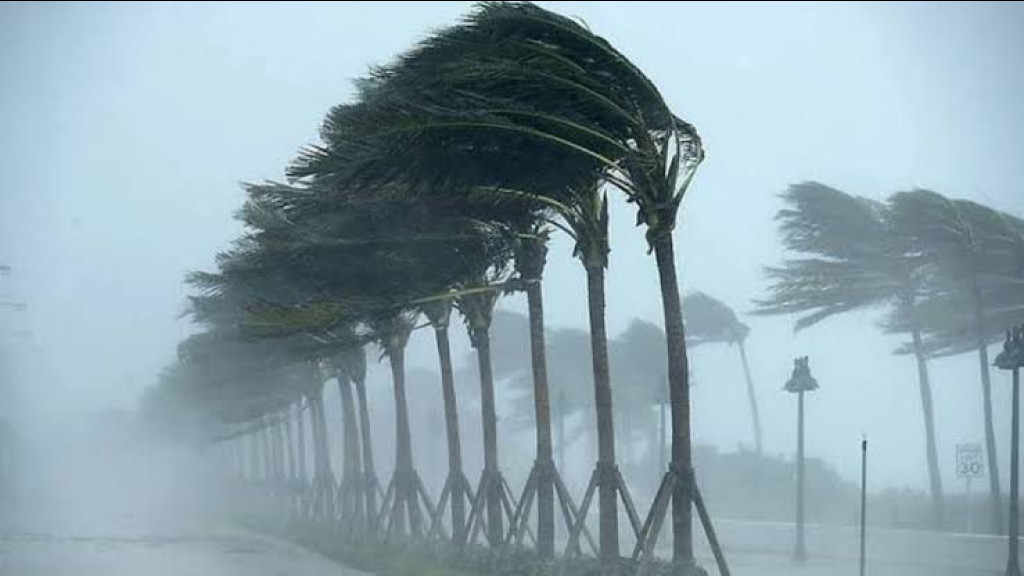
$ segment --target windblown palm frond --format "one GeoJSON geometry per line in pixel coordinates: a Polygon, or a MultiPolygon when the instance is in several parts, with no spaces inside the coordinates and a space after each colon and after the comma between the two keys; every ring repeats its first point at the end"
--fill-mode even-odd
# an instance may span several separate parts
{"type": "Polygon", "coordinates": [[[799,331],[835,314],[897,302],[920,282],[919,262],[900,239],[892,234],[885,205],[879,202],[852,196],[816,182],[806,182],[790,187],[782,197],[787,206],[776,215],[784,245],[791,251],[804,255],[767,270],[771,283],[768,297],[757,301],[757,314],[780,314],[803,313],[794,326],[799,331]]]}
{"type": "Polygon", "coordinates": [[[723,302],[703,292],[694,292],[683,298],[684,317],[686,321],[687,335],[694,346],[705,343],[722,343],[737,344],[745,340],[750,330],[749,326],[739,320],[734,310],[723,302]]]}
{"type": "Polygon", "coordinates": [[[950,199],[933,191],[919,189],[893,195],[890,201],[893,224],[900,233],[912,239],[916,247],[928,262],[942,287],[949,289],[955,286],[984,289],[989,285],[1021,278],[1024,271],[1024,224],[1017,218],[971,201],[950,199]]]}

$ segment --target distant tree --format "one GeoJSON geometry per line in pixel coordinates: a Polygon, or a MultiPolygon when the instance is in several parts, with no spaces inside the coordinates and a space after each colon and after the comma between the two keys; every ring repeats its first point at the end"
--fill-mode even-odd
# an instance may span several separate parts
{"type": "Polygon", "coordinates": [[[724,303],[702,292],[695,292],[683,298],[683,306],[691,347],[707,343],[723,343],[737,346],[745,378],[756,451],[759,454],[763,453],[762,430],[755,388],[752,379],[745,347],[745,343],[750,331],[749,326],[738,319],[736,313],[724,303]]]}
{"type": "Polygon", "coordinates": [[[795,322],[795,330],[804,329],[832,316],[857,310],[887,307],[898,309],[912,322],[906,327],[912,338],[911,346],[916,360],[924,426],[934,525],[941,526],[945,515],[942,486],[935,439],[932,393],[927,363],[927,351],[922,342],[922,330],[916,310],[927,280],[924,263],[904,235],[894,230],[891,213],[884,203],[850,195],[817,182],[805,182],[790,186],[781,197],[786,205],[776,216],[784,247],[800,255],[766,271],[770,280],[769,295],[756,303],[760,314],[803,314],[795,322]]]}
{"type": "MultiPolygon", "coordinates": [[[[917,320],[933,337],[928,346],[934,351],[960,349],[967,342],[977,351],[980,369],[991,502],[995,530],[1003,530],[1003,512],[992,408],[988,345],[999,339],[1024,304],[1020,288],[1024,246],[1024,221],[971,201],[950,199],[933,191],[919,189],[893,195],[890,201],[892,220],[898,233],[912,239],[913,246],[926,262],[934,282],[933,302],[927,304],[928,315],[921,314],[917,320]],[[965,322],[963,311],[969,311],[970,321],[965,322]]],[[[890,323],[890,327],[903,326],[908,319],[904,314],[901,322],[890,323]]]]}

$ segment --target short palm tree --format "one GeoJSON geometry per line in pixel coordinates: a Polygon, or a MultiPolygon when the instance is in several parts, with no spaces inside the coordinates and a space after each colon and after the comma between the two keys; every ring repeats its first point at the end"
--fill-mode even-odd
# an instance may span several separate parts
{"type": "Polygon", "coordinates": [[[734,310],[724,303],[702,292],[694,292],[684,298],[683,303],[690,342],[692,346],[708,343],[723,343],[737,346],[746,382],[747,394],[753,429],[755,447],[758,454],[763,453],[762,431],[756,393],[752,379],[745,347],[745,343],[750,331],[749,326],[739,320],[734,310]]]}

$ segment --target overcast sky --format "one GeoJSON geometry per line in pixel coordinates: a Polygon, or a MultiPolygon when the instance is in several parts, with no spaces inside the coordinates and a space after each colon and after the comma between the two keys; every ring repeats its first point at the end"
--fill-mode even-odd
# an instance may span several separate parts
{"type": "MultiPolygon", "coordinates": [[[[282,177],[283,167],[301,146],[314,141],[319,120],[331,105],[350,98],[351,80],[467,10],[469,2],[315,3],[236,4],[2,4],[0,16],[0,260],[15,270],[0,289],[30,303],[17,322],[32,327],[39,350],[24,410],[64,411],[133,405],[193,326],[178,318],[187,291],[180,280],[187,270],[211,268],[214,254],[240,232],[231,214],[241,204],[240,182],[282,177]]],[[[647,71],[679,114],[697,125],[709,153],[680,215],[678,258],[685,288],[706,290],[744,312],[764,290],[763,268],[781,258],[773,217],[786,184],[812,179],[876,199],[917,185],[1024,214],[1020,168],[1024,142],[1024,10],[1021,5],[984,3],[902,4],[545,2],[551,8],[579,16],[647,71]]],[[[874,438],[878,483],[923,486],[925,479],[920,405],[912,360],[888,355],[899,340],[879,336],[870,312],[839,319],[794,336],[789,319],[751,318],[750,356],[761,398],[767,450],[789,453],[793,442],[794,401],[781,391],[795,355],[808,354],[822,387],[809,401],[809,454],[825,456],[852,478],[862,431],[874,438]]],[[[619,202],[612,211],[612,251],[608,282],[608,327],[614,335],[636,317],[662,322],[655,269],[630,210],[619,202]]],[[[740,374],[732,349],[700,348],[692,354],[699,385],[694,394],[696,440],[730,449],[751,439],[740,374]]],[[[934,382],[941,460],[947,486],[953,488],[953,443],[982,439],[981,405],[975,358],[964,357],[935,363],[934,382]]],[[[584,277],[564,238],[555,242],[545,288],[550,325],[585,327],[584,277]]],[[[997,430],[1003,452],[1008,431],[1006,377],[995,373],[997,430]]],[[[417,337],[411,362],[433,368],[429,338],[417,337]]],[[[505,306],[522,310],[524,302],[512,297],[505,306]]]]}

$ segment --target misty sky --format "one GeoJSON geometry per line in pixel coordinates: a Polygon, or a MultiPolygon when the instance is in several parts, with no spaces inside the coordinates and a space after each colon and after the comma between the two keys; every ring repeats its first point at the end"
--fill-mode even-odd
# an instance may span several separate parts
{"type": "MultiPolygon", "coordinates": [[[[179,316],[187,292],[180,279],[187,270],[211,268],[214,254],[241,231],[231,216],[242,200],[238,182],[282,178],[284,166],[301,146],[314,141],[319,122],[328,107],[351,96],[350,81],[468,9],[465,2],[288,4],[2,4],[0,12],[0,259],[15,269],[0,288],[29,303],[29,311],[12,321],[32,327],[37,345],[19,415],[134,406],[140,393],[174,357],[176,342],[195,329],[179,316]]],[[[773,217],[786,184],[814,178],[849,192],[878,198],[919,185],[1024,215],[1024,193],[1019,172],[1024,145],[1024,36],[1024,8],[1019,4],[779,4],[544,2],[546,7],[579,16],[647,71],[679,114],[697,125],[709,154],[687,199],[677,232],[683,287],[707,291],[745,312],[765,288],[762,269],[781,258],[773,217]]],[[[879,336],[873,313],[839,318],[794,336],[789,319],[752,318],[751,360],[762,406],[767,451],[788,454],[793,443],[794,400],[780,391],[796,355],[808,354],[822,388],[809,401],[809,454],[824,456],[852,478],[862,431],[873,439],[875,483],[925,486],[920,406],[913,361],[888,354],[900,341],[879,336]]],[[[612,214],[612,250],[608,281],[608,330],[616,335],[635,317],[662,322],[655,267],[629,209],[619,201],[612,214]]],[[[694,393],[696,440],[730,449],[751,439],[735,350],[708,347],[692,353],[699,386],[694,393]]],[[[982,439],[980,390],[974,356],[935,362],[933,375],[942,467],[947,488],[959,488],[952,474],[953,443],[982,439]]],[[[586,326],[585,281],[565,239],[555,241],[545,288],[551,326],[586,326]]],[[[1000,450],[1008,437],[1007,377],[996,372],[994,389],[1000,450]]],[[[410,363],[433,368],[432,341],[415,337],[410,363]]],[[[525,308],[519,296],[502,305],[525,308]]]]}

